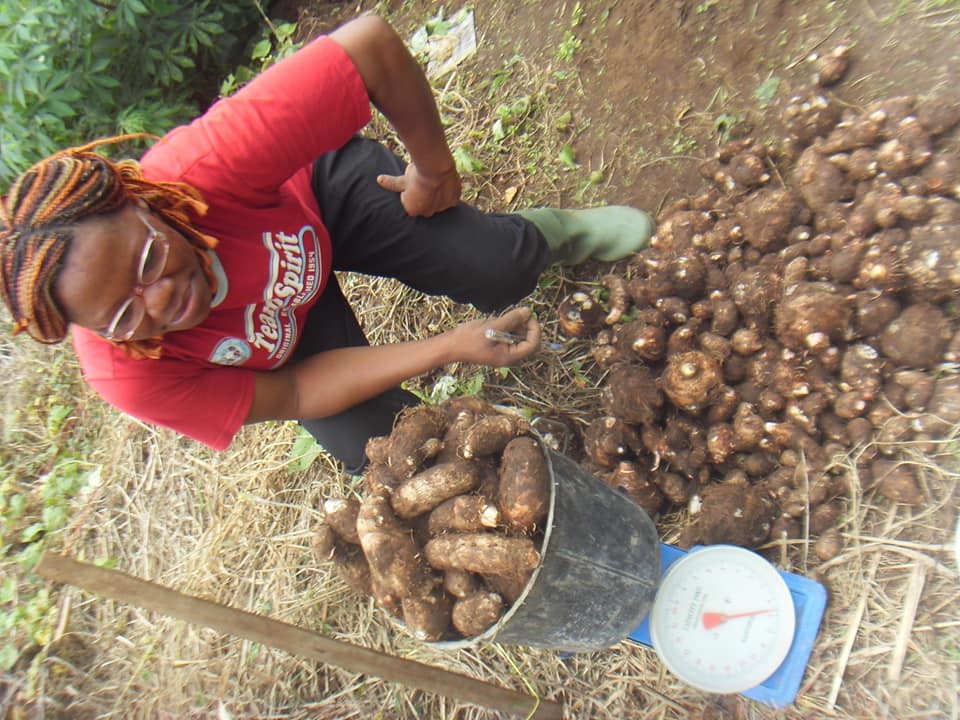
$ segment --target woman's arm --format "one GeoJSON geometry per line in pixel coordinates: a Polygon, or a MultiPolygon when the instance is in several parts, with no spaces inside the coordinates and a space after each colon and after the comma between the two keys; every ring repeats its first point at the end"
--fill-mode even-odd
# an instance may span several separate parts
{"type": "Polygon", "coordinates": [[[257,373],[253,401],[246,423],[272,419],[313,419],[334,415],[397,386],[403,381],[451,362],[459,361],[496,367],[516,364],[538,351],[540,340],[540,327],[527,308],[518,308],[494,320],[475,320],[428,339],[387,345],[343,348],[320,353],[295,364],[274,371],[257,373]],[[488,328],[507,331],[525,337],[515,345],[488,340],[483,333],[488,328]]]}
{"type": "MultiPolygon", "coordinates": [[[[454,361],[493,366],[512,365],[532,355],[539,347],[540,327],[527,308],[516,309],[493,321],[481,320],[470,322],[429,339],[371,347],[351,347],[324,352],[279,370],[257,374],[253,402],[247,417],[248,423],[271,419],[314,419],[336,414],[397,386],[403,381],[454,361]],[[514,345],[491,341],[483,335],[487,328],[510,331],[526,338],[514,345]]],[[[393,29],[378,17],[366,16],[345,24],[329,35],[349,55],[364,83],[371,101],[391,122],[409,152],[412,160],[403,177],[381,176],[377,181],[385,188],[401,193],[401,201],[409,214],[428,216],[454,206],[460,198],[460,179],[446,141],[431,89],[420,67],[393,29]]]]}
{"type": "Polygon", "coordinates": [[[375,16],[364,16],[342,26],[329,35],[349,54],[362,79],[372,102],[386,117],[394,127],[409,153],[412,161],[403,177],[381,176],[377,180],[383,188],[401,193],[403,207],[413,216],[429,216],[454,206],[460,198],[461,181],[446,140],[431,88],[420,66],[410,53],[403,41],[385,21],[375,16]]]}

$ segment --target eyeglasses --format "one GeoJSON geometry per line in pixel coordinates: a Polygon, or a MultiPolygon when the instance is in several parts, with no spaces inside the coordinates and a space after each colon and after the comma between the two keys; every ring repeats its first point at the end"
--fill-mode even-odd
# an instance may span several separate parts
{"type": "Polygon", "coordinates": [[[137,215],[149,230],[139,259],[137,279],[131,296],[123,303],[103,334],[105,338],[114,341],[127,341],[134,335],[142,323],[146,313],[146,307],[143,297],[144,289],[161,279],[169,256],[169,242],[165,234],[157,229],[151,224],[142,210],[136,208],[137,215]]]}

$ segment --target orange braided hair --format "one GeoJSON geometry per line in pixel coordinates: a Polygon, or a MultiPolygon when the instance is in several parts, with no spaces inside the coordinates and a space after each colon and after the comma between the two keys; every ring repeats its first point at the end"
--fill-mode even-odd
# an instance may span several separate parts
{"type": "MultiPolygon", "coordinates": [[[[195,247],[208,277],[215,283],[208,254],[201,251],[216,246],[216,240],[197,231],[190,223],[190,215],[203,216],[208,207],[198,190],[183,182],[153,182],[143,179],[139,163],[132,159],[114,163],[91,150],[95,147],[141,137],[160,139],[144,132],[98,140],[83,146],[66,149],[40,161],[16,179],[6,196],[0,199],[0,270],[3,299],[15,321],[14,334],[25,331],[37,341],[50,344],[63,341],[67,330],[67,320],[54,301],[53,289],[73,235],[73,226],[82,220],[115,212],[131,201],[141,199],[195,247]]],[[[133,356],[159,357],[160,339],[122,343],[133,356]]]]}

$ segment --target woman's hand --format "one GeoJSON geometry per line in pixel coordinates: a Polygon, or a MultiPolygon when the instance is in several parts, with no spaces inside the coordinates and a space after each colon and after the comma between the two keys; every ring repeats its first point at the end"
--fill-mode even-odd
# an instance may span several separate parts
{"type": "Polygon", "coordinates": [[[528,307],[511,310],[499,318],[472,321],[426,339],[385,345],[346,347],[322,352],[275,370],[256,373],[253,403],[248,413],[247,423],[270,419],[306,419],[327,417],[343,411],[400,384],[404,380],[456,361],[499,367],[515,364],[534,354],[539,349],[541,330],[528,307]],[[485,332],[489,329],[507,333],[517,338],[517,342],[500,342],[487,338],[485,332]]]}
{"type": "Polygon", "coordinates": [[[330,37],[346,51],[354,63],[372,102],[386,117],[393,126],[408,152],[412,161],[402,176],[383,175],[377,178],[379,184],[388,190],[400,193],[403,206],[409,215],[429,217],[452,207],[460,200],[461,183],[452,154],[448,146],[432,89],[419,62],[411,54],[402,39],[390,25],[378,17],[366,15],[344,24],[331,33],[330,37]]]}
{"type": "Polygon", "coordinates": [[[540,346],[541,329],[529,307],[521,307],[510,311],[498,318],[470,321],[452,330],[458,355],[462,361],[495,367],[514,365],[526,359],[536,353],[540,346]],[[518,338],[518,342],[505,342],[488,338],[485,332],[489,329],[499,331],[518,338]]]}
{"type": "Polygon", "coordinates": [[[400,193],[401,202],[408,215],[428,217],[455,206],[459,201],[461,193],[461,179],[455,167],[439,175],[431,176],[421,172],[414,163],[409,163],[403,176],[381,175],[377,177],[378,184],[386,190],[400,193]]]}

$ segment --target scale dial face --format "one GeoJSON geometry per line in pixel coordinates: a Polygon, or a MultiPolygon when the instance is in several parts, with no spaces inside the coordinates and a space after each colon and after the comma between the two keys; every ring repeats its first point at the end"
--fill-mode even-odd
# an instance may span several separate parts
{"type": "Polygon", "coordinates": [[[707,692],[738,693],[755,687],[771,676],[787,656],[793,639],[796,619],[792,597],[786,583],[773,566],[756,553],[736,546],[716,545],[696,550],[672,564],[661,581],[649,619],[652,645],[668,669],[680,679],[707,692]]]}

